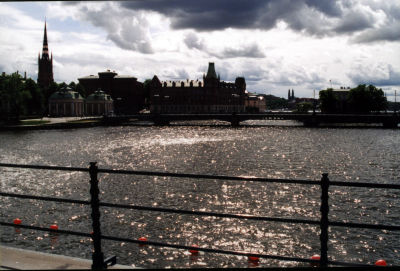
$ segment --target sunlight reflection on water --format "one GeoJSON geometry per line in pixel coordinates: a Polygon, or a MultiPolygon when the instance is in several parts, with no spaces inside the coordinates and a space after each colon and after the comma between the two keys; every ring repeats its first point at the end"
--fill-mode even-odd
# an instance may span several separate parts
{"type": "MultiPolygon", "coordinates": [[[[145,170],[271,178],[287,178],[319,180],[322,172],[329,172],[330,180],[398,183],[400,174],[399,160],[400,146],[400,133],[396,130],[362,129],[317,129],[277,127],[251,127],[234,129],[227,127],[118,127],[55,131],[35,131],[24,133],[1,132],[0,162],[87,167],[89,161],[98,161],[101,168],[145,170]]],[[[99,174],[101,200],[109,202],[226,213],[319,220],[320,189],[316,186],[247,183],[229,181],[181,179],[177,178],[99,174]]],[[[102,234],[133,238],[146,236],[149,240],[180,244],[287,256],[308,257],[319,252],[319,227],[313,226],[196,216],[102,208],[102,234]]],[[[397,224],[400,208],[398,192],[369,189],[332,187],[330,191],[330,220],[373,223],[397,224]]],[[[250,267],[246,257],[202,253],[195,257],[186,251],[104,241],[105,254],[117,255],[119,263],[150,267],[250,267]]],[[[83,173],[25,170],[0,168],[1,191],[82,199],[89,199],[89,176],[83,173]]],[[[381,257],[393,264],[399,264],[400,235],[392,232],[331,228],[329,254],[332,260],[363,262],[371,262],[381,257]]],[[[61,228],[79,231],[90,232],[90,213],[87,206],[37,202],[32,200],[26,201],[1,197],[1,221],[12,221],[17,215],[27,224],[46,226],[57,222],[61,228]]],[[[13,229],[3,228],[1,243],[86,258],[90,257],[90,239],[59,235],[56,242],[45,234],[27,230],[16,233],[13,229]]],[[[297,266],[300,264],[261,259],[259,266],[297,266]]]]}

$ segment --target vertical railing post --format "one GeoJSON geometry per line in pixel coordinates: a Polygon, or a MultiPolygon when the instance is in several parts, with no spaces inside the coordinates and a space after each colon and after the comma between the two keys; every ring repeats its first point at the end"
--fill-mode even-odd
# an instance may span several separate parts
{"type": "Polygon", "coordinates": [[[329,219],[328,221],[329,205],[328,200],[329,196],[328,192],[329,188],[329,182],[328,173],[324,173],[322,174],[321,183],[321,208],[320,206],[321,217],[320,224],[321,232],[320,236],[321,248],[320,263],[321,267],[326,267],[328,262],[328,235],[329,219]]]}
{"type": "Polygon", "coordinates": [[[101,270],[105,269],[104,264],[104,258],[103,254],[101,250],[101,238],[100,221],[99,198],[98,177],[97,179],[98,169],[96,162],[90,162],[89,172],[90,174],[90,186],[91,202],[91,206],[92,214],[91,212],[92,222],[92,227],[93,231],[92,236],[94,248],[94,251],[92,255],[92,270],[101,270]]]}

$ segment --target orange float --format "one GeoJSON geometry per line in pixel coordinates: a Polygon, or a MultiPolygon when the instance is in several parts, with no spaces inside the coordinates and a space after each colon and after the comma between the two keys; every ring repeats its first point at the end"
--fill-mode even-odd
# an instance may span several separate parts
{"type": "Polygon", "coordinates": [[[258,262],[259,261],[259,257],[253,256],[248,256],[248,260],[252,262],[258,262]]]}
{"type": "MultiPolygon", "coordinates": [[[[189,249],[189,251],[192,255],[196,255],[200,252],[197,250],[193,249],[189,249]]],[[[200,247],[197,245],[192,245],[192,247],[200,247]]]]}
{"type": "Polygon", "coordinates": [[[58,230],[58,226],[55,224],[51,225],[50,224],[50,229],[54,230],[58,230]]]}
{"type": "Polygon", "coordinates": [[[375,266],[387,266],[387,264],[385,260],[381,259],[380,259],[375,262],[375,266]]]}

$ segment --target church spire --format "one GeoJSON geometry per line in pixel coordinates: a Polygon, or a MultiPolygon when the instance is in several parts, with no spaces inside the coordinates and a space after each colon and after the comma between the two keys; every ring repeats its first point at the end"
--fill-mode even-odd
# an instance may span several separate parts
{"type": "Polygon", "coordinates": [[[48,47],[47,32],[47,22],[45,21],[44,29],[43,44],[42,52],[42,56],[40,58],[40,53],[39,51],[38,68],[38,76],[37,81],[40,86],[46,88],[48,88],[53,81],[54,83],[53,74],[53,57],[51,53],[51,57],[50,59],[48,47]]]}
{"type": "Polygon", "coordinates": [[[45,20],[44,32],[43,45],[42,54],[42,58],[44,58],[48,59],[49,57],[48,47],[47,34],[47,24],[45,20]]]}

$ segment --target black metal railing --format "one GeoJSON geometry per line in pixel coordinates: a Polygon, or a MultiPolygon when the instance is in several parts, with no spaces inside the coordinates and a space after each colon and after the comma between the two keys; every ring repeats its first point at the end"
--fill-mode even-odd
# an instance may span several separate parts
{"type": "Polygon", "coordinates": [[[394,184],[384,184],[360,182],[350,182],[330,181],[327,173],[322,174],[321,181],[284,179],[255,178],[214,175],[188,174],[161,172],[103,169],[97,167],[96,162],[91,162],[89,168],[30,165],[0,163],[0,167],[5,167],[29,169],[52,170],[82,172],[88,172],[90,176],[90,201],[62,198],[0,192],[0,196],[66,203],[73,203],[91,206],[92,228],[92,233],[87,233],[57,229],[58,230],[22,224],[16,225],[12,223],[0,221],[0,225],[30,229],[34,230],[88,237],[92,237],[94,249],[92,256],[92,270],[107,269],[108,266],[116,263],[116,256],[105,259],[101,248],[101,240],[108,240],[181,249],[191,249],[199,251],[270,259],[318,264],[323,267],[330,265],[349,266],[371,266],[366,264],[332,261],[328,259],[328,247],[329,237],[328,230],[330,226],[352,228],[400,231],[400,226],[394,225],[371,224],[333,221],[329,221],[329,187],[333,186],[390,189],[400,190],[400,185],[394,184]],[[150,176],[203,179],[247,182],[276,183],[310,185],[316,185],[321,187],[321,202],[320,209],[321,215],[320,220],[297,219],[259,216],[198,211],[132,205],[118,204],[99,201],[98,173],[150,176]],[[120,208],[134,210],[164,212],[169,213],[242,219],[286,223],[290,223],[314,225],[319,225],[321,230],[320,235],[320,260],[306,258],[250,253],[200,247],[196,247],[150,241],[144,241],[101,234],[100,215],[100,207],[120,208]]]}

